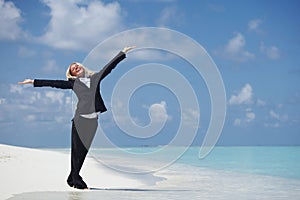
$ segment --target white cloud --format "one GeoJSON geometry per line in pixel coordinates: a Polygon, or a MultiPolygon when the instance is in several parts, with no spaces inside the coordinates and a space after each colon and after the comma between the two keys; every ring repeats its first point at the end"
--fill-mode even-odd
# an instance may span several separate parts
{"type": "Polygon", "coordinates": [[[265,106],[266,104],[266,102],[260,99],[257,99],[256,105],[259,106],[265,106]]]}
{"type": "Polygon", "coordinates": [[[178,26],[178,23],[182,22],[183,18],[183,14],[179,12],[177,8],[173,6],[170,6],[163,9],[159,18],[157,21],[158,26],[165,26],[170,23],[175,22],[178,26]]]}
{"type": "Polygon", "coordinates": [[[151,118],[153,122],[162,122],[166,121],[169,117],[167,113],[166,104],[166,102],[165,101],[161,101],[163,102],[152,104],[149,108],[149,113],[151,118]]]}
{"type": "Polygon", "coordinates": [[[238,118],[235,119],[233,123],[234,126],[245,126],[249,124],[251,122],[256,118],[256,114],[251,110],[253,109],[247,108],[244,112],[245,116],[244,114],[244,117],[238,118]]]}
{"type": "Polygon", "coordinates": [[[111,121],[115,121],[121,125],[123,128],[123,126],[127,126],[128,124],[132,124],[133,122],[137,124],[140,124],[140,120],[138,118],[130,116],[127,111],[127,106],[121,100],[117,100],[112,106],[113,113],[111,121]]]}
{"type": "MultiPolygon", "coordinates": [[[[44,88],[40,90],[32,87],[33,86],[25,87],[23,85],[13,84],[2,84],[0,87],[8,89],[2,91],[3,98],[0,97],[0,105],[1,109],[0,116],[0,121],[6,123],[20,123],[25,122],[25,124],[35,124],[35,129],[43,128],[42,125],[35,123],[37,121],[51,121],[59,123],[64,120],[59,118],[60,117],[64,118],[65,122],[71,118],[72,112],[70,104],[65,105],[66,97],[67,96],[60,93],[53,92],[47,93],[48,89],[44,88]]],[[[64,92],[65,95],[69,93],[64,92]]],[[[55,123],[52,125],[55,126],[55,123]]]]}
{"type": "Polygon", "coordinates": [[[282,115],[278,113],[273,110],[270,110],[269,113],[269,121],[265,122],[264,125],[265,127],[276,128],[280,127],[283,123],[287,121],[289,117],[287,116],[289,115],[283,114],[282,115]]]}
{"type": "Polygon", "coordinates": [[[60,123],[64,123],[68,120],[70,120],[65,118],[67,117],[63,116],[55,116],[54,118],[55,122],[60,123]]]}
{"type": "Polygon", "coordinates": [[[266,47],[264,44],[265,43],[261,43],[260,49],[262,53],[264,53],[269,59],[274,60],[279,59],[280,57],[280,50],[275,46],[266,47]]]}
{"type": "Polygon", "coordinates": [[[6,101],[6,99],[4,98],[0,98],[0,105],[5,103],[6,101]]]}
{"type": "Polygon", "coordinates": [[[22,21],[21,12],[14,4],[13,2],[8,1],[0,0],[0,27],[1,25],[0,34],[0,40],[15,40],[21,37],[22,33],[22,31],[19,25],[20,22],[22,21]]]}
{"type": "Polygon", "coordinates": [[[73,102],[71,101],[73,101],[72,98],[73,97],[66,97],[65,102],[65,104],[70,105],[72,105],[73,102]]]}
{"type": "Polygon", "coordinates": [[[240,126],[242,122],[243,121],[239,118],[237,118],[236,120],[235,118],[233,125],[236,126],[240,126]]]}
{"type": "Polygon", "coordinates": [[[45,94],[45,96],[51,100],[51,103],[56,103],[57,101],[60,105],[64,103],[64,94],[63,92],[47,91],[45,94]]]}
{"type": "Polygon", "coordinates": [[[279,119],[280,117],[278,116],[280,115],[276,113],[272,110],[271,109],[269,113],[272,118],[279,119]]]}
{"type": "Polygon", "coordinates": [[[253,19],[255,20],[251,20],[248,24],[248,30],[251,31],[257,31],[259,27],[259,26],[262,22],[262,20],[258,19],[253,19]]]}
{"type": "Polygon", "coordinates": [[[233,105],[248,104],[252,103],[253,91],[253,90],[250,84],[247,83],[241,90],[237,95],[232,95],[230,99],[229,100],[229,105],[233,105]]]}
{"type": "Polygon", "coordinates": [[[32,122],[36,120],[37,119],[35,115],[30,114],[30,115],[25,116],[24,120],[28,122],[32,122]]]}
{"type": "MultiPolygon", "coordinates": [[[[248,82],[238,93],[237,95],[232,95],[228,102],[229,105],[248,105],[253,104],[253,90],[250,84],[248,82]]],[[[252,108],[249,107],[242,111],[243,116],[240,117],[235,119],[233,123],[234,126],[246,126],[256,118],[256,114],[253,112],[252,108]]],[[[265,104],[265,102],[263,101],[258,99],[256,105],[264,106],[265,104]]]]}
{"type": "Polygon", "coordinates": [[[247,112],[246,115],[246,121],[249,122],[253,121],[254,120],[256,116],[254,112],[247,112]]]}
{"type": "Polygon", "coordinates": [[[88,50],[95,45],[112,34],[118,32],[122,27],[121,21],[122,19],[120,5],[116,2],[106,4],[100,1],[92,1],[87,3],[81,0],[66,0],[62,1],[50,0],[43,0],[43,3],[47,5],[50,9],[50,20],[45,34],[39,38],[39,41],[50,46],[61,49],[80,50],[88,50]]]}
{"type": "Polygon", "coordinates": [[[189,109],[185,110],[184,110],[182,114],[182,118],[183,122],[184,125],[193,127],[198,128],[199,126],[199,121],[200,115],[199,110],[189,109]]]}
{"type": "Polygon", "coordinates": [[[230,60],[242,62],[242,61],[246,61],[255,57],[254,54],[250,53],[249,51],[245,50],[246,41],[244,37],[241,33],[236,33],[234,37],[229,40],[227,44],[221,51],[222,51],[221,55],[223,55],[226,59],[230,59],[230,60]]]}
{"type": "Polygon", "coordinates": [[[29,104],[32,104],[41,99],[41,93],[39,92],[30,92],[30,94],[28,94],[28,98],[27,99],[29,104]]]}
{"type": "Polygon", "coordinates": [[[10,87],[10,91],[11,93],[15,93],[22,94],[23,92],[23,87],[19,85],[13,84],[11,84],[10,87]]]}
{"type": "MultiPolygon", "coordinates": [[[[57,72],[61,72],[60,68],[57,66],[59,66],[55,60],[53,59],[48,59],[50,60],[46,60],[46,62],[43,68],[41,69],[45,72],[47,73],[51,72],[49,73],[57,72]]],[[[67,69],[67,67],[64,68],[67,69]]]]}
{"type": "Polygon", "coordinates": [[[271,110],[270,109],[269,114],[272,119],[275,119],[281,121],[286,121],[288,119],[288,115],[285,114],[281,115],[277,113],[273,110],[271,110]]]}

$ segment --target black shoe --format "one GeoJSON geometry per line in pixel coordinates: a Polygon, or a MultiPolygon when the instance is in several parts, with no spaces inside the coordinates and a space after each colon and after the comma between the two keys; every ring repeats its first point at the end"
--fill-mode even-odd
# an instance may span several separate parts
{"type": "Polygon", "coordinates": [[[74,186],[73,180],[71,175],[70,174],[67,180],[67,184],[71,187],[75,187],[74,186]]]}
{"type": "Polygon", "coordinates": [[[73,187],[77,189],[88,189],[87,185],[82,179],[82,177],[78,175],[79,176],[75,176],[77,177],[75,178],[70,175],[69,176],[67,180],[68,185],[71,187],[73,187]]]}
{"type": "Polygon", "coordinates": [[[74,188],[79,189],[88,189],[87,184],[81,179],[79,180],[75,180],[74,183],[74,188]]]}

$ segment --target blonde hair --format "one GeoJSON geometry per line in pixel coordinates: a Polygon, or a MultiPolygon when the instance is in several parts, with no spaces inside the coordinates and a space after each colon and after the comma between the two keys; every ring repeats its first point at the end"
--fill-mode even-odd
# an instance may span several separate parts
{"type": "Polygon", "coordinates": [[[67,79],[76,79],[77,77],[72,75],[70,71],[70,67],[74,64],[76,64],[80,66],[84,69],[85,76],[88,77],[92,76],[95,72],[87,68],[80,63],[76,62],[72,62],[74,63],[71,63],[67,69],[66,74],[67,79]]]}

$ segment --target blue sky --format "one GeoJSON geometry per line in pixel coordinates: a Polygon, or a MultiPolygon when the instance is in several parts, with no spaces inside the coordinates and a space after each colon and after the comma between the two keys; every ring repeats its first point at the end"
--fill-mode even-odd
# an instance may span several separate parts
{"type": "MultiPolygon", "coordinates": [[[[65,70],[72,61],[82,62],[94,47],[109,37],[122,31],[143,27],[164,27],[183,33],[202,45],[214,61],[222,76],[226,92],[227,106],[226,119],[222,133],[218,141],[218,145],[300,145],[300,43],[299,0],[258,1],[212,1],[148,0],[92,1],[68,0],[61,1],[49,0],[33,0],[29,2],[22,0],[8,1],[0,0],[0,37],[1,65],[0,72],[2,76],[0,83],[0,143],[39,147],[69,147],[73,97],[71,92],[48,88],[34,88],[30,86],[21,86],[16,83],[26,78],[65,79],[65,70]]],[[[136,123],[143,126],[149,124],[149,111],[156,121],[165,120],[165,126],[160,133],[147,139],[133,138],[123,133],[113,120],[111,107],[120,105],[111,105],[110,100],[113,88],[119,78],[135,65],[153,62],[161,62],[170,66],[177,70],[189,80],[199,100],[201,114],[191,112],[189,117],[200,114],[200,125],[193,144],[200,145],[206,133],[210,118],[210,100],[205,84],[184,61],[167,61],[160,58],[147,59],[136,61],[134,52],[103,81],[101,90],[109,111],[100,117],[100,122],[111,141],[119,145],[154,145],[167,144],[173,138],[181,118],[178,108],[179,104],[175,95],[166,88],[156,85],[149,85],[142,87],[132,96],[130,104],[130,114],[136,123]]],[[[119,49],[112,47],[103,53],[103,64],[111,58],[106,52],[118,53],[119,49]]]]}

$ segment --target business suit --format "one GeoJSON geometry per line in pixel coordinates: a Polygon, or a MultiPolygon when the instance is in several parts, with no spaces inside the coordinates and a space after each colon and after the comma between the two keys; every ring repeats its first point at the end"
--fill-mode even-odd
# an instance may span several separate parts
{"type": "Polygon", "coordinates": [[[82,179],[79,173],[89,149],[97,129],[98,123],[97,118],[88,118],[82,117],[93,113],[102,113],[107,111],[103,100],[100,93],[100,84],[103,79],[116,67],[116,65],[126,57],[125,53],[119,52],[108,64],[103,67],[103,69],[89,77],[90,79],[90,88],[78,78],[74,79],[64,80],[46,80],[34,79],[34,87],[43,87],[45,86],[63,89],[72,89],[76,95],[78,99],[75,115],[72,121],[71,154],[71,171],[67,181],[70,186],[75,187],[81,189],[87,188],[86,183],[82,179]]]}

